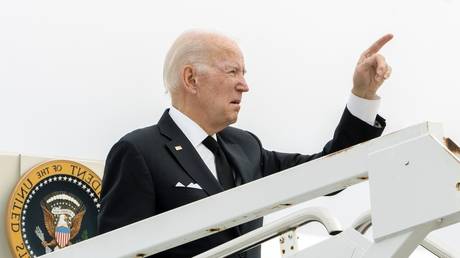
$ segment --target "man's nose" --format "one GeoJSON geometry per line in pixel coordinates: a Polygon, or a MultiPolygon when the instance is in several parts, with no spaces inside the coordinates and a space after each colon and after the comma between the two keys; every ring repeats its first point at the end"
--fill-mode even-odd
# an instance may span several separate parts
{"type": "Polygon", "coordinates": [[[249,91],[249,87],[244,78],[243,77],[237,87],[237,90],[243,92],[247,92],[249,91]]]}

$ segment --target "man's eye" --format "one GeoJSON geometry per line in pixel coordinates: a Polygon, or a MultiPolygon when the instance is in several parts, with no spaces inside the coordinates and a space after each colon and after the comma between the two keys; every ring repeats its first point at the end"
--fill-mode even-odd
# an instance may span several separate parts
{"type": "Polygon", "coordinates": [[[229,73],[233,75],[236,75],[237,73],[237,71],[235,70],[229,70],[228,74],[229,73]]]}

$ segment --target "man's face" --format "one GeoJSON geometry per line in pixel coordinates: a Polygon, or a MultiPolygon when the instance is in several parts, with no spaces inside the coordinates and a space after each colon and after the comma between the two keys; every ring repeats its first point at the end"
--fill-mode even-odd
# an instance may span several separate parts
{"type": "Polygon", "coordinates": [[[238,49],[228,50],[217,53],[214,59],[209,65],[205,65],[204,71],[197,76],[197,97],[203,117],[207,121],[214,127],[219,128],[223,128],[236,122],[240,108],[243,93],[249,90],[244,77],[245,72],[243,56],[238,49]]]}

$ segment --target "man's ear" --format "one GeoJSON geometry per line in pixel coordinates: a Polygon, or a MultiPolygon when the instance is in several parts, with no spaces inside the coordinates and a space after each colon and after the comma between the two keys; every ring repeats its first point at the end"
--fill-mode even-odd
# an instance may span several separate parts
{"type": "Polygon", "coordinates": [[[196,72],[195,68],[191,65],[186,65],[182,70],[182,76],[181,76],[184,87],[186,91],[190,93],[195,94],[197,90],[197,83],[196,72]]]}

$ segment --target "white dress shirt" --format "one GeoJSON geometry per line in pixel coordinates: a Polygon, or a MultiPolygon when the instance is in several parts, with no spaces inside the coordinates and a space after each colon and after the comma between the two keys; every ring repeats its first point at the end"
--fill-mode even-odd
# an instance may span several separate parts
{"type": "MultiPolygon", "coordinates": [[[[207,147],[202,144],[202,142],[208,135],[198,124],[175,108],[170,106],[169,115],[191,143],[213,175],[217,178],[216,165],[215,167],[214,155],[207,147]]],[[[376,126],[376,118],[380,102],[380,98],[373,100],[369,100],[358,97],[353,94],[351,94],[347,104],[347,107],[351,114],[360,119],[373,126],[376,126]]],[[[212,135],[213,138],[217,140],[216,135],[212,135]]]]}
{"type": "Polygon", "coordinates": [[[380,104],[380,98],[378,95],[376,100],[370,100],[359,97],[351,93],[348,102],[347,107],[351,114],[365,122],[373,126],[381,126],[376,123],[376,119],[378,111],[380,104]]]}
{"type": "MultiPolygon", "coordinates": [[[[169,114],[173,120],[179,128],[184,134],[191,143],[213,175],[217,178],[216,168],[214,159],[215,159],[214,155],[202,142],[208,135],[198,124],[175,108],[170,106],[169,114]]],[[[211,136],[217,141],[216,135],[211,136]]]]}

